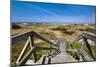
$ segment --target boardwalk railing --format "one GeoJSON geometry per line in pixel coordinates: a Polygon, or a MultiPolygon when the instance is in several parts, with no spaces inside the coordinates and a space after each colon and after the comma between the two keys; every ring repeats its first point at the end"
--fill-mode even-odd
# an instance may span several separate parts
{"type": "MultiPolygon", "coordinates": [[[[59,50],[57,48],[45,48],[45,47],[40,47],[35,45],[35,43],[34,43],[34,37],[36,37],[36,38],[40,39],[48,43],[49,45],[52,45],[54,46],[57,47],[57,45],[41,36],[40,35],[32,31],[31,32],[28,32],[20,35],[17,35],[17,36],[12,37],[12,45],[16,44],[18,42],[22,41],[22,40],[27,40],[16,62],[16,65],[21,66],[21,65],[25,65],[28,60],[30,58],[31,54],[34,60],[34,64],[44,64],[46,61],[45,59],[47,57],[49,58],[49,55],[44,55],[41,58],[43,58],[44,60],[41,60],[41,62],[39,60],[37,60],[36,52],[37,50],[59,50]],[[27,49],[27,47],[30,47],[30,50],[26,53],[26,49],[27,49]],[[40,62],[40,63],[39,62],[40,62]]],[[[50,59],[48,60],[48,64],[50,62],[50,59]]],[[[54,54],[55,54],[55,53],[54,54]]],[[[52,54],[53,55],[53,54],[52,54]]],[[[51,55],[50,55],[51,56],[51,55]]]]}
{"type": "MultiPolygon", "coordinates": [[[[20,53],[20,55],[19,55],[17,60],[16,63],[17,66],[21,66],[25,65],[31,56],[32,56],[32,58],[34,62],[33,64],[50,64],[51,60],[51,58],[56,56],[56,55],[60,53],[59,46],[60,45],[56,45],[59,44],[59,39],[58,42],[56,44],[54,43],[53,42],[46,39],[40,35],[32,31],[19,35],[12,37],[12,45],[13,45],[21,41],[26,40],[27,40],[23,48],[20,53]],[[55,47],[51,48],[48,48],[36,46],[35,42],[33,41],[35,41],[34,37],[38,39],[40,39],[46,42],[47,43],[49,44],[47,45],[52,45],[56,47],[54,48],[55,47]],[[43,55],[40,59],[37,59],[36,51],[38,50],[56,50],[56,51],[55,53],[43,55]],[[30,48],[26,54],[26,52],[28,47],[30,47],[30,48]]],[[[93,41],[95,44],[96,38],[97,37],[84,33],[82,34],[77,38],[72,41],[72,42],[67,45],[66,49],[68,54],[71,54],[69,55],[73,56],[73,58],[78,60],[81,61],[94,61],[95,59],[95,58],[92,51],[91,47],[88,41],[89,40],[93,41]],[[82,45],[80,49],[74,49],[72,45],[80,40],[83,40],[82,44],[80,45],[82,45]],[[74,52],[74,56],[72,55],[74,52]]]]}
{"type": "Polygon", "coordinates": [[[92,35],[86,34],[88,33],[84,33],[82,34],[71,42],[72,43],[68,44],[67,49],[67,51],[71,56],[74,52],[74,56],[73,57],[78,60],[81,61],[92,61],[96,60],[94,56],[90,45],[88,41],[89,40],[93,41],[95,44],[96,38],[96,37],[92,35]],[[81,48],[79,49],[73,49],[73,46],[71,45],[75,45],[73,44],[79,41],[79,40],[83,40],[82,45],[81,43],[81,48]]]}

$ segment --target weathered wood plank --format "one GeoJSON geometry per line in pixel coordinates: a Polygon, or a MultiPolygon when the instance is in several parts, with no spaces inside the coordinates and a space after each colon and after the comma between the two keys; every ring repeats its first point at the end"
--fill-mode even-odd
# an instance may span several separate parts
{"type": "Polygon", "coordinates": [[[85,45],[86,45],[87,48],[91,57],[95,60],[95,57],[93,55],[92,50],[86,38],[83,39],[85,45]]]}
{"type": "Polygon", "coordinates": [[[18,35],[12,37],[11,42],[12,45],[17,43],[18,42],[25,40],[27,40],[28,37],[33,34],[32,31],[18,35]]]}
{"type": "Polygon", "coordinates": [[[27,48],[30,41],[29,37],[28,39],[21,52],[16,62],[17,63],[19,63],[23,56],[24,56],[26,49],[27,48]]]}
{"type": "Polygon", "coordinates": [[[36,47],[37,50],[56,50],[56,48],[52,48],[40,47],[36,47]]]}
{"type": "MultiPolygon", "coordinates": [[[[14,44],[20,41],[28,39],[19,57],[18,58],[17,62],[15,62],[19,65],[24,65],[32,54],[33,52],[34,54],[33,53],[34,57],[35,63],[37,60],[36,56],[37,58],[36,54],[36,53],[37,52],[33,51],[33,47],[35,50],[38,48],[33,46],[35,46],[34,42],[34,38],[32,37],[35,37],[44,41],[45,41],[51,45],[57,46],[55,44],[50,41],[46,39],[40,35],[32,31],[29,32],[25,33],[24,33],[20,35],[14,36],[12,38],[12,44],[14,44]],[[28,47],[28,44],[30,44],[30,48],[31,48],[29,52],[25,55],[26,48],[28,47]],[[23,58],[22,59],[22,57],[23,57],[23,58]]],[[[38,47],[39,50],[46,50],[50,49],[51,51],[51,49],[54,50],[57,48],[48,48],[42,47],[38,47]]]]}
{"type": "Polygon", "coordinates": [[[76,38],[69,44],[68,43],[67,49],[69,47],[74,43],[78,41],[79,41],[79,40],[84,38],[89,39],[95,42],[96,40],[96,36],[91,35],[86,33],[82,33],[81,35],[76,38]]]}
{"type": "Polygon", "coordinates": [[[81,52],[77,49],[67,49],[67,51],[76,52],[76,53],[80,53],[81,52]]]}
{"type": "Polygon", "coordinates": [[[83,33],[81,36],[84,38],[91,39],[89,40],[96,41],[96,36],[91,35],[86,33],[83,33]]]}
{"type": "Polygon", "coordinates": [[[12,45],[20,41],[25,40],[30,36],[33,36],[44,41],[45,41],[51,45],[52,45],[56,46],[57,45],[53,43],[40,35],[32,31],[25,33],[15,36],[13,36],[11,41],[13,42],[11,43],[12,45]]]}
{"type": "Polygon", "coordinates": [[[33,32],[33,36],[34,36],[44,41],[45,41],[50,44],[55,46],[57,45],[53,43],[40,35],[32,31],[33,32]]]}
{"type": "Polygon", "coordinates": [[[24,66],[25,64],[32,54],[33,51],[34,53],[36,49],[34,48],[36,47],[31,47],[33,48],[28,51],[28,52],[17,65],[20,66],[24,66]]]}
{"type": "MultiPolygon", "coordinates": [[[[34,36],[32,35],[30,36],[30,40],[31,50],[33,46],[34,47],[35,47],[36,49],[34,41],[34,36]]],[[[34,56],[34,60],[32,61],[36,62],[37,61],[37,57],[36,52],[33,52],[32,55],[34,56]]]]}

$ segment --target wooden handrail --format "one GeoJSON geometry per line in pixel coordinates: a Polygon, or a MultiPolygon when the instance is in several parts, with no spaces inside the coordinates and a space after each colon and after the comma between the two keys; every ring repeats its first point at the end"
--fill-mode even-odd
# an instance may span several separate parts
{"type": "Polygon", "coordinates": [[[95,60],[95,57],[93,55],[92,50],[89,43],[88,43],[87,39],[88,39],[94,42],[96,41],[96,37],[92,35],[85,33],[82,34],[71,42],[68,46],[67,45],[67,51],[72,52],[81,53],[80,54],[83,58],[84,61],[88,61],[89,60],[85,59],[85,56],[83,52],[82,54],[83,50],[80,50],[84,48],[80,47],[82,48],[78,50],[80,51],[77,52],[77,50],[72,48],[73,49],[68,49],[68,47],[72,46],[72,44],[73,44],[81,39],[83,39],[84,44],[83,45],[84,47],[85,45],[88,50],[91,58],[91,60],[95,60]]]}
{"type": "Polygon", "coordinates": [[[12,43],[11,44],[13,45],[20,41],[25,40],[30,36],[32,35],[32,31],[18,35],[12,37],[11,39],[12,43]]]}
{"type": "MultiPolygon", "coordinates": [[[[21,53],[18,58],[17,60],[17,64],[18,66],[23,65],[25,64],[31,55],[35,56],[32,58],[36,61],[33,62],[37,63],[36,53],[34,53],[38,50],[57,50],[59,53],[59,49],[56,44],[55,44],[49,40],[48,40],[42,36],[36,33],[36,32],[31,31],[26,33],[25,33],[15,36],[12,37],[12,45],[17,43],[18,42],[25,40],[27,40],[25,45],[21,52],[21,53]],[[32,37],[35,37],[42,40],[46,42],[50,45],[56,46],[56,48],[51,48],[39,47],[34,44],[34,38],[32,37]],[[30,50],[28,51],[29,52],[25,54],[26,49],[28,46],[29,44],[30,50]]],[[[73,44],[74,43],[80,40],[80,39],[84,39],[83,40],[88,48],[91,55],[92,55],[93,59],[95,59],[93,56],[92,52],[88,43],[87,44],[87,39],[89,39],[95,42],[96,41],[96,37],[85,33],[82,34],[77,38],[70,43],[67,47],[67,48],[73,44]]],[[[82,56],[83,57],[82,53],[79,52],[81,51],[77,50],[69,50],[67,51],[77,52],[81,54],[82,56]]],[[[57,53],[54,53],[55,56],[57,53]]],[[[51,54],[50,55],[52,58],[51,54]]],[[[42,63],[44,63],[43,61],[42,63]]],[[[44,58],[45,60],[45,57],[44,58]]],[[[49,61],[50,63],[50,60],[49,61]]]]}
{"type": "Polygon", "coordinates": [[[34,38],[32,37],[35,37],[42,40],[46,42],[50,45],[57,46],[57,45],[48,40],[40,35],[32,31],[18,35],[12,37],[12,45],[17,43],[18,42],[25,40],[27,40],[21,52],[21,53],[18,58],[16,62],[16,63],[18,66],[23,65],[26,63],[32,53],[32,56],[35,56],[32,58],[36,61],[34,61],[36,64],[37,60],[36,57],[37,57],[35,52],[38,50],[56,50],[56,48],[49,48],[41,47],[37,47],[34,43],[34,38]],[[30,50],[29,49],[28,53],[25,54],[26,49],[28,46],[29,44],[30,50]]]}
{"type": "Polygon", "coordinates": [[[96,40],[96,36],[85,33],[84,33],[80,35],[83,37],[81,38],[84,38],[89,39],[95,42],[96,40]]]}
{"type": "Polygon", "coordinates": [[[91,40],[95,42],[96,40],[96,36],[91,35],[86,33],[83,33],[76,38],[69,44],[67,45],[67,49],[69,47],[74,43],[80,40],[81,39],[85,38],[91,40]]]}
{"type": "Polygon", "coordinates": [[[33,36],[44,41],[45,41],[51,45],[57,46],[57,45],[48,40],[40,35],[32,31],[25,33],[15,36],[12,37],[12,45],[20,41],[25,40],[30,36],[33,36]]]}

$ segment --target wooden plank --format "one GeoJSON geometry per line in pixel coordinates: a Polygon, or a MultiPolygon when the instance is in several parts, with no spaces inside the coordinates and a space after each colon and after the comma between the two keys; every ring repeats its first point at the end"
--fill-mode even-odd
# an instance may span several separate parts
{"type": "Polygon", "coordinates": [[[51,58],[48,58],[48,64],[51,64],[51,58]]]}
{"type": "Polygon", "coordinates": [[[56,48],[52,48],[40,47],[36,47],[37,50],[56,50],[56,48]]]}
{"type": "MultiPolygon", "coordinates": [[[[29,35],[30,42],[30,46],[31,50],[33,46],[34,47],[32,43],[32,40],[30,36],[29,35]]],[[[32,52],[32,57],[34,62],[35,62],[35,58],[33,53],[32,52]]]]}
{"type": "Polygon", "coordinates": [[[67,51],[76,52],[76,53],[80,53],[79,49],[67,49],[67,51]]]}
{"type": "Polygon", "coordinates": [[[14,35],[11,39],[11,44],[13,45],[17,43],[18,42],[22,41],[23,40],[27,40],[28,37],[33,34],[31,30],[30,32],[25,33],[15,36],[14,35]]]}
{"type": "Polygon", "coordinates": [[[16,62],[16,63],[20,63],[19,62],[22,58],[25,53],[26,49],[27,48],[30,41],[29,37],[26,43],[21,52],[16,62]]]}
{"type": "Polygon", "coordinates": [[[45,41],[50,44],[55,46],[57,45],[53,43],[40,35],[34,32],[33,31],[33,35],[38,38],[44,41],[45,41]]]}
{"type": "Polygon", "coordinates": [[[91,57],[95,60],[95,57],[93,55],[92,50],[86,38],[83,38],[84,43],[86,46],[89,52],[91,57]]]}
{"type": "Polygon", "coordinates": [[[20,41],[28,39],[27,38],[27,37],[32,36],[34,36],[42,40],[47,42],[52,45],[56,46],[57,45],[53,43],[40,35],[32,31],[25,33],[15,36],[13,36],[11,42],[12,40],[12,45],[20,41]]]}
{"type": "MultiPolygon", "coordinates": [[[[36,48],[34,42],[34,36],[32,35],[31,34],[30,39],[31,47],[34,47],[36,48]]],[[[38,61],[37,60],[37,57],[36,52],[33,52],[32,54],[34,58],[34,62],[38,61]]],[[[31,48],[31,49],[32,49],[33,48],[31,48]]]]}
{"type": "Polygon", "coordinates": [[[42,57],[35,63],[33,64],[48,64],[48,61],[50,61],[48,57],[46,56],[48,55],[42,55],[42,57]]]}
{"type": "Polygon", "coordinates": [[[84,50],[80,50],[80,61],[86,61],[88,60],[84,57],[86,56],[84,50]]]}
{"type": "Polygon", "coordinates": [[[92,54],[90,54],[85,42],[84,43],[83,41],[82,46],[80,50],[80,54],[84,62],[85,60],[86,62],[89,61],[93,61],[94,60],[90,55],[92,54]],[[87,53],[87,51],[88,51],[88,52],[87,53]]]}
{"type": "Polygon", "coordinates": [[[43,57],[42,64],[50,64],[51,62],[51,58],[47,57],[47,55],[46,55],[43,57]]]}
{"type": "MultiPolygon", "coordinates": [[[[36,48],[36,47],[34,47],[36,45],[34,44],[34,39],[33,39],[33,36],[36,37],[42,40],[48,42],[51,45],[51,44],[55,46],[57,46],[55,44],[41,36],[42,36],[32,31],[15,36],[12,37],[12,45],[16,43],[23,40],[26,40],[27,38],[30,37],[27,41],[19,57],[18,57],[17,62],[16,62],[18,65],[24,65],[30,56],[32,52],[31,52],[33,48],[36,48]],[[25,52],[28,45],[30,43],[31,50],[24,57],[25,52]],[[21,60],[22,59],[22,60],[21,60]]],[[[41,49],[41,50],[47,50],[50,49],[51,50],[51,49],[55,49],[55,48],[43,48],[43,47],[39,48],[39,49],[41,49]]],[[[37,60],[36,52],[35,51],[33,51],[34,54],[35,63],[37,60]]],[[[35,49],[36,50],[36,49],[35,49]]]]}
{"type": "Polygon", "coordinates": [[[34,53],[36,49],[33,47],[32,46],[32,50],[31,48],[28,52],[17,65],[18,66],[24,66],[27,61],[30,57],[33,51],[34,53]]]}
{"type": "Polygon", "coordinates": [[[86,33],[82,33],[82,34],[73,40],[67,47],[68,48],[69,47],[74,43],[78,41],[83,38],[89,39],[95,42],[96,40],[96,36],[91,35],[86,33]]]}
{"type": "Polygon", "coordinates": [[[96,41],[96,36],[91,35],[86,33],[84,33],[82,34],[83,38],[85,38],[89,39],[93,41],[96,41]]]}
{"type": "Polygon", "coordinates": [[[44,56],[42,62],[42,64],[45,64],[46,58],[46,56],[44,56]]]}
{"type": "Polygon", "coordinates": [[[83,36],[78,36],[80,37],[75,38],[72,42],[68,44],[66,48],[70,47],[71,45],[72,47],[72,43],[73,44],[83,38],[81,37],[83,36]]]}

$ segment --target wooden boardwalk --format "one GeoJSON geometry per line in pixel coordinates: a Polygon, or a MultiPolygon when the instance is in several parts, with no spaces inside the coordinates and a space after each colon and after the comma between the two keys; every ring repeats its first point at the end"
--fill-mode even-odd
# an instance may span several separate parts
{"type": "Polygon", "coordinates": [[[59,44],[58,44],[60,52],[60,53],[51,59],[51,63],[59,63],[72,62],[76,62],[76,60],[66,52],[66,46],[65,46],[63,38],[60,38],[59,40],[59,44]]]}
{"type": "MultiPolygon", "coordinates": [[[[51,60],[50,64],[60,63],[71,62],[77,62],[73,57],[66,52],[66,47],[64,43],[64,39],[63,38],[59,38],[58,40],[58,44],[57,44],[59,47],[60,53],[56,55],[55,56],[50,58],[51,60]]],[[[26,64],[33,64],[33,63],[33,61],[32,60],[28,60],[26,64]]],[[[39,62],[38,60],[38,64],[41,63],[41,62],[43,59],[42,57],[40,61],[39,62]]],[[[44,64],[49,64],[47,62],[44,64]]],[[[48,60],[48,58],[45,59],[48,60]]],[[[34,63],[35,64],[37,64],[37,63],[34,63]]]]}
{"type": "MultiPolygon", "coordinates": [[[[94,61],[95,59],[91,50],[91,48],[87,40],[88,39],[89,39],[95,42],[95,36],[93,36],[86,34],[85,33],[81,35],[76,39],[74,41],[67,45],[67,46],[67,48],[65,43],[66,41],[65,39],[60,37],[55,40],[52,41],[48,40],[40,35],[32,31],[30,32],[29,32],[13,37],[12,38],[12,44],[14,44],[22,40],[28,39],[27,40],[24,47],[23,48],[16,62],[17,66],[21,66],[25,65],[29,64],[27,65],[43,64],[49,64],[62,63],[75,62],[79,62],[81,59],[82,58],[83,58],[82,61],[90,61],[94,61]],[[35,37],[44,41],[48,43],[48,45],[52,45],[56,47],[57,48],[51,48],[37,47],[34,42],[34,38],[32,37],[35,37]],[[82,46],[80,50],[76,49],[78,50],[67,50],[69,49],[68,46],[69,47],[74,43],[80,40],[81,39],[83,39],[84,44],[83,47],[82,46]],[[36,51],[38,50],[56,50],[56,52],[52,54],[49,54],[41,56],[41,57],[38,61],[37,58],[36,51]],[[77,60],[75,60],[75,58],[77,55],[72,57],[69,53],[69,51],[72,52],[76,53],[80,53],[78,57],[79,59],[79,61],[77,60]],[[83,49],[84,46],[88,49],[89,59],[86,57],[86,53],[82,51],[85,51],[83,50],[84,48],[83,49]],[[25,52],[29,46],[30,48],[30,49],[25,55],[25,52]],[[31,54],[32,56],[32,61],[30,58],[31,54]],[[92,57],[92,60],[91,59],[92,57]]],[[[71,47],[70,49],[72,49],[71,47]]]]}

